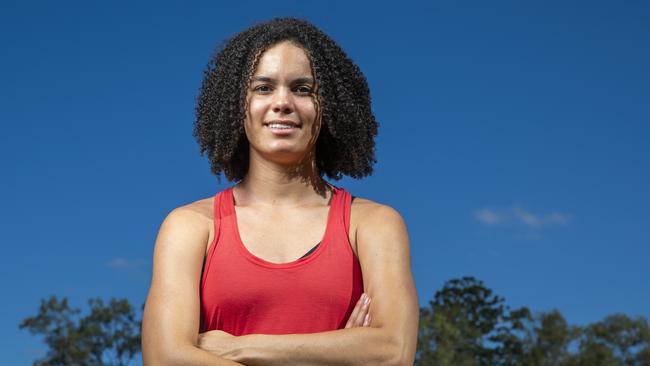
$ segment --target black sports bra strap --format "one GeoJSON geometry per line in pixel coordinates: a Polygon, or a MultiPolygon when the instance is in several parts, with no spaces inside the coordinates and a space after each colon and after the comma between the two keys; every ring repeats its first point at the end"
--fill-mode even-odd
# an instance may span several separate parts
{"type": "Polygon", "coordinates": [[[298,259],[300,259],[304,258],[308,256],[317,249],[320,244],[320,242],[317,244],[304,255],[300,258],[298,259]]]}

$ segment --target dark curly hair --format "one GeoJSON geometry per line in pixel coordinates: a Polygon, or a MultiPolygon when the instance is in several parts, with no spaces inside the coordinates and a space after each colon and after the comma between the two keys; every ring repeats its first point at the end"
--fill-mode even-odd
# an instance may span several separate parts
{"type": "Polygon", "coordinates": [[[343,174],[358,179],[371,174],[373,165],[376,161],[374,154],[378,124],[371,111],[369,88],[366,80],[359,68],[331,38],[309,22],[294,18],[277,18],[253,26],[236,35],[224,43],[209,61],[198,97],[193,135],[198,141],[202,155],[207,152],[212,172],[219,178],[222,171],[230,182],[242,180],[248,171],[249,159],[249,146],[244,129],[247,89],[261,54],[270,47],[283,41],[290,41],[304,49],[310,59],[318,91],[316,97],[321,109],[322,127],[316,142],[316,165],[320,176],[327,175],[330,179],[339,180],[343,174]]]}

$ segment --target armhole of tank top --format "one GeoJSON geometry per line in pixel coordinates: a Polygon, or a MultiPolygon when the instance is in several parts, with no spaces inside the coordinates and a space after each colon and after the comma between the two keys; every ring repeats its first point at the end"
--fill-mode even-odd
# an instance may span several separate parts
{"type": "Polygon", "coordinates": [[[350,231],[350,219],[351,215],[352,203],[355,197],[350,194],[349,192],[345,191],[344,208],[343,217],[343,221],[344,231],[346,239],[347,247],[349,249],[350,253],[357,261],[359,260],[357,255],[352,248],[352,244],[350,240],[349,229],[350,231]]]}
{"type": "Polygon", "coordinates": [[[208,245],[207,252],[204,257],[205,261],[204,262],[203,269],[201,277],[201,291],[203,289],[205,282],[215,250],[218,240],[220,232],[220,207],[221,193],[219,193],[214,196],[213,205],[213,227],[214,233],[212,241],[208,245]]]}

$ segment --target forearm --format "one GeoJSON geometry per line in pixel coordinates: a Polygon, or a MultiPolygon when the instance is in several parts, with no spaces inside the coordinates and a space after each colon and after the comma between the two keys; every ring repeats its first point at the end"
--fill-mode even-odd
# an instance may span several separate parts
{"type": "Polygon", "coordinates": [[[391,365],[398,364],[401,356],[401,349],[394,338],[387,334],[385,330],[369,327],[359,327],[318,333],[281,335],[269,335],[255,334],[239,337],[240,347],[240,353],[235,360],[251,366],[295,365],[299,366],[318,365],[391,365]]]}
{"type": "Polygon", "coordinates": [[[143,365],[146,366],[150,365],[154,366],[158,366],[162,365],[167,366],[183,365],[202,366],[241,366],[244,364],[223,358],[192,345],[190,346],[181,347],[156,354],[155,355],[150,352],[143,352],[143,365]]]}

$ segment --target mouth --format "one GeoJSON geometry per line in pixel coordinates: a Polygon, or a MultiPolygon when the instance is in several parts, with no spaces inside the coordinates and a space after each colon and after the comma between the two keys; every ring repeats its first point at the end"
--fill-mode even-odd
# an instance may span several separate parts
{"type": "Polygon", "coordinates": [[[300,129],[302,125],[298,123],[290,120],[275,120],[264,123],[264,126],[269,128],[273,130],[283,130],[300,129]]]}

